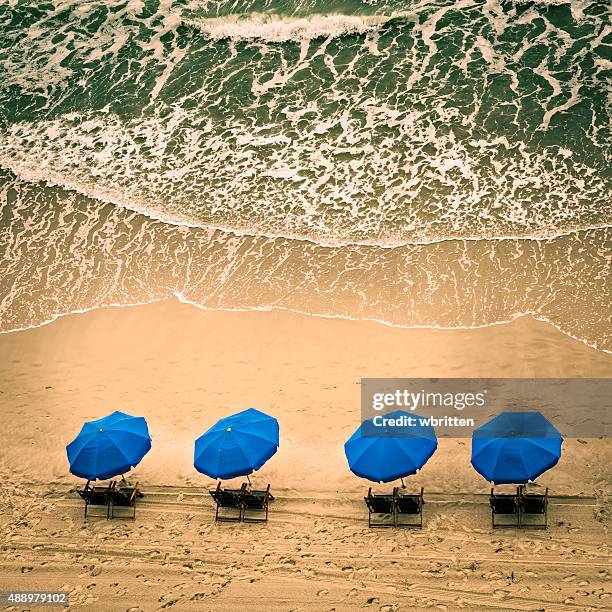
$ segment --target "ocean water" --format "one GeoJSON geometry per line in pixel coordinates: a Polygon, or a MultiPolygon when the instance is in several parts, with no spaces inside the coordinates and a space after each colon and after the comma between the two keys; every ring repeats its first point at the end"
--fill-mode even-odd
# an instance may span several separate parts
{"type": "Polygon", "coordinates": [[[491,325],[530,313],[593,347],[612,352],[612,229],[610,101],[612,68],[612,31],[608,1],[392,0],[53,0],[6,0],[0,4],[0,331],[40,325],[62,314],[109,304],[135,304],[173,295],[206,308],[241,309],[284,308],[312,314],[376,320],[400,326],[469,327],[491,325]]]}

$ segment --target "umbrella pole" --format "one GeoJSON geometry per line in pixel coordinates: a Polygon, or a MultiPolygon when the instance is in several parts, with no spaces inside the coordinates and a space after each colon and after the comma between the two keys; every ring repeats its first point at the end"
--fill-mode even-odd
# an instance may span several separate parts
{"type": "Polygon", "coordinates": [[[247,475],[247,480],[250,488],[252,486],[251,479],[250,481],[250,477],[251,476],[247,475]]]}
{"type": "Polygon", "coordinates": [[[403,489],[406,489],[406,486],[404,482],[403,477],[399,480],[401,480],[401,485],[403,489]]]}

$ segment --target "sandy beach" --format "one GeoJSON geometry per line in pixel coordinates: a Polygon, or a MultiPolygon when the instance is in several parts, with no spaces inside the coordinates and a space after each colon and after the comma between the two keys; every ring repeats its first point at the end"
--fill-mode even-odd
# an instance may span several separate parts
{"type": "Polygon", "coordinates": [[[470,440],[441,440],[438,451],[419,474],[406,480],[409,488],[425,487],[425,525],[423,531],[369,531],[363,497],[369,485],[349,472],[342,445],[359,423],[359,385],[361,376],[426,376],[433,372],[445,377],[612,377],[612,356],[592,349],[531,318],[476,330],[399,329],[374,323],[310,317],[287,312],[208,312],[173,299],[135,307],[112,307],[62,317],[47,326],[0,335],[2,432],[0,472],[5,494],[1,511],[0,590],[37,587],[70,590],[74,608],[151,610],[174,606],[178,609],[380,610],[437,609],[566,610],[609,609],[609,443],[603,439],[566,440],[560,463],[538,481],[551,489],[551,528],[545,532],[491,531],[486,482],[470,467],[470,440]],[[212,502],[206,490],[215,483],[193,469],[193,440],[223,415],[252,405],[278,417],[282,443],[277,454],[253,477],[256,485],[271,483],[275,496],[268,525],[214,525],[212,502]],[[69,474],[65,448],[85,420],[100,417],[115,408],[147,417],[154,447],[132,474],[146,491],[135,520],[82,519],[83,505],[73,489],[83,482],[69,474]]]}
{"type": "Polygon", "coordinates": [[[512,611],[612,611],[610,538],[612,338],[612,204],[610,185],[610,18],[602,0],[6,0],[0,6],[0,604],[15,612],[44,609],[7,598],[9,593],[65,592],[71,609],[96,612],[203,611],[303,612],[512,611]],[[272,491],[268,522],[215,522],[215,500],[230,500],[243,516],[265,502],[272,491]],[[391,529],[370,528],[368,507],[380,502],[391,529]],[[491,527],[496,502],[515,522],[509,529],[491,527]],[[397,526],[399,516],[416,518],[416,529],[397,526]],[[88,495],[106,503],[84,513],[88,495]]]}
{"type": "MultiPolygon", "coordinates": [[[[511,323],[474,330],[427,330],[395,328],[374,323],[312,317],[285,312],[208,312],[173,299],[136,307],[108,308],[62,317],[46,326],[0,336],[2,407],[7,422],[2,434],[3,462],[14,475],[42,482],[77,483],[68,475],[65,446],[78,432],[83,422],[119,409],[148,418],[154,448],[138,467],[137,475],[154,484],[210,486],[193,468],[193,441],[220,417],[253,406],[276,416],[280,421],[281,445],[277,455],[257,475],[277,488],[359,492],[364,483],[348,471],[342,444],[360,424],[360,381],[362,377],[427,377],[433,372],[442,377],[612,377],[612,355],[592,349],[529,317],[511,323]],[[28,443],[36,452],[23,452],[28,443]]],[[[560,465],[542,480],[560,493],[593,493],[609,475],[605,462],[596,462],[598,449],[607,452],[607,445],[598,440],[567,441],[560,465]]],[[[422,472],[423,485],[433,491],[483,492],[487,486],[469,465],[470,440],[441,440],[440,449],[422,472]],[[453,479],[447,477],[449,461],[453,461],[453,479]]]]}

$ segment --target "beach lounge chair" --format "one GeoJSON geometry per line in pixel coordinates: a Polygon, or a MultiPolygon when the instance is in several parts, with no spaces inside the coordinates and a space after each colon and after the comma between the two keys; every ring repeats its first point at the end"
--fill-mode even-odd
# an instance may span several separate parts
{"type": "Polygon", "coordinates": [[[268,520],[268,513],[269,501],[272,501],[274,498],[270,492],[270,483],[265,490],[249,490],[245,487],[240,495],[240,499],[242,506],[242,515],[243,521],[250,522],[264,522],[268,520]]]}
{"type": "Polygon", "coordinates": [[[423,524],[423,503],[424,505],[423,493],[424,489],[421,488],[420,494],[405,494],[399,493],[399,489],[395,489],[395,498],[396,526],[401,527],[417,527],[422,528],[423,524]],[[411,522],[402,521],[403,516],[410,517],[415,517],[411,522]]]}
{"type": "Polygon", "coordinates": [[[90,480],[88,480],[83,490],[78,490],[78,493],[85,503],[85,509],[84,516],[86,519],[89,506],[93,506],[106,507],[106,518],[109,518],[110,514],[110,492],[114,484],[114,481],[109,483],[108,487],[96,487],[90,485],[90,480]]]}
{"type": "Polygon", "coordinates": [[[396,489],[394,489],[393,494],[372,494],[371,486],[368,491],[368,495],[364,499],[368,509],[368,527],[396,527],[396,512],[395,507],[396,489]],[[391,521],[388,520],[391,516],[391,521]]]}
{"type": "Polygon", "coordinates": [[[492,516],[492,528],[505,527],[511,527],[513,526],[520,527],[520,512],[518,502],[518,487],[516,494],[498,494],[494,492],[494,488],[491,488],[490,501],[492,516]],[[514,516],[517,522],[509,523],[496,523],[496,515],[514,516]]]}
{"type": "Polygon", "coordinates": [[[110,510],[110,519],[114,518],[114,511],[115,507],[123,507],[132,508],[132,514],[131,518],[135,520],[136,510],[136,501],[138,497],[142,495],[138,488],[138,483],[133,487],[126,485],[120,485],[118,488],[114,482],[109,492],[110,510]]]}
{"type": "Polygon", "coordinates": [[[217,488],[209,491],[216,505],[215,521],[242,521],[243,505],[241,497],[246,487],[246,482],[242,485],[241,489],[222,489],[219,481],[217,488]],[[238,514],[231,514],[227,516],[220,515],[221,509],[237,510],[238,514]]]}
{"type": "Polygon", "coordinates": [[[526,493],[524,487],[520,487],[519,491],[518,500],[520,516],[520,528],[532,528],[547,529],[548,521],[547,511],[548,509],[548,489],[547,487],[544,494],[526,493]],[[525,515],[532,516],[538,516],[543,518],[543,522],[529,523],[525,524],[524,519],[525,515]]]}

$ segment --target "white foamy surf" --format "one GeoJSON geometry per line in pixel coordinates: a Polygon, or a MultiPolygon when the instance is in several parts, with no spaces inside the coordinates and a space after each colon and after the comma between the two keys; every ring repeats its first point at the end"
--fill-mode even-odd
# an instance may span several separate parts
{"type": "Polygon", "coordinates": [[[0,5],[0,163],[1,227],[0,330],[34,326],[64,313],[110,304],[143,303],[173,295],[208,309],[288,309],[315,315],[374,320],[397,326],[474,327],[493,324],[529,313],[602,350],[610,350],[611,239],[612,207],[609,195],[609,145],[605,53],[607,32],[605,6],[596,0],[575,3],[423,0],[371,3],[352,0],[270,1],[264,9],[248,0],[233,3],[169,0],[153,5],[142,2],[65,0],[35,7],[25,2],[0,5]]]}
{"type": "Polygon", "coordinates": [[[172,296],[208,309],[237,310],[283,309],[312,315],[374,321],[402,327],[468,328],[497,324],[527,314],[549,322],[567,334],[603,351],[612,350],[609,299],[612,275],[611,229],[585,230],[553,239],[539,240],[453,241],[388,248],[358,245],[327,247],[305,241],[237,235],[201,228],[169,225],[56,187],[42,190],[28,182],[13,181],[2,194],[4,215],[10,215],[10,224],[0,232],[0,243],[4,244],[3,273],[0,282],[0,327],[5,331],[21,329],[47,322],[63,314],[108,305],[146,303],[172,296]]]}
{"type": "Polygon", "coordinates": [[[305,17],[294,17],[262,13],[251,13],[247,15],[230,15],[225,17],[194,19],[185,19],[185,23],[195,26],[207,36],[215,40],[229,39],[240,40],[251,40],[256,39],[266,42],[276,43],[281,42],[311,40],[319,38],[334,38],[346,35],[355,34],[361,35],[375,30],[388,21],[391,17],[374,15],[368,16],[356,16],[337,14],[324,14],[305,17]]]}

